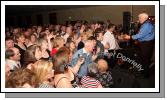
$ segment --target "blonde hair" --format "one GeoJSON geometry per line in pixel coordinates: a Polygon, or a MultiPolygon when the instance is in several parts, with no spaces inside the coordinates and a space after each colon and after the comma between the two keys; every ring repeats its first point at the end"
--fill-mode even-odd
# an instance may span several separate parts
{"type": "Polygon", "coordinates": [[[81,39],[86,39],[87,41],[88,37],[88,33],[86,32],[84,32],[80,34],[81,39]]]}
{"type": "Polygon", "coordinates": [[[106,71],[108,68],[108,63],[103,59],[99,59],[97,63],[98,63],[98,66],[99,72],[106,72],[106,71]]]}
{"type": "Polygon", "coordinates": [[[66,41],[61,37],[56,37],[53,41],[53,48],[55,48],[59,47],[62,42],[62,41],[66,41]]]}
{"type": "Polygon", "coordinates": [[[51,72],[53,66],[52,62],[42,59],[40,60],[39,60],[36,62],[34,64],[33,70],[37,77],[37,80],[39,84],[46,80],[46,76],[51,72]]]}
{"type": "Polygon", "coordinates": [[[36,45],[38,45],[41,49],[42,45],[42,44],[44,41],[48,42],[43,38],[39,38],[36,43],[36,45]]]}
{"type": "Polygon", "coordinates": [[[86,31],[86,33],[88,37],[93,36],[93,30],[92,29],[88,29],[88,31],[86,31]]]}

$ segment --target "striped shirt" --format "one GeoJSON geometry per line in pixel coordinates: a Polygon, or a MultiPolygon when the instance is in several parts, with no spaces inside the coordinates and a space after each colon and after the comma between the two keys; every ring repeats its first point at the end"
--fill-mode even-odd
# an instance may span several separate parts
{"type": "Polygon", "coordinates": [[[39,88],[54,88],[54,87],[48,84],[45,84],[43,83],[39,85],[39,88]]]}
{"type": "Polygon", "coordinates": [[[99,85],[101,85],[99,81],[95,79],[88,76],[83,76],[83,77],[80,82],[81,82],[81,87],[84,88],[98,88],[99,85]]]}

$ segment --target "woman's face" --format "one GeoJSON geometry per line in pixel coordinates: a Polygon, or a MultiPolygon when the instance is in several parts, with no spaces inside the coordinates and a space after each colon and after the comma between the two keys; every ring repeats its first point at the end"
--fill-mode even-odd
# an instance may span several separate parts
{"type": "Polygon", "coordinates": [[[75,48],[75,44],[76,43],[72,42],[70,44],[70,49],[75,49],[76,47],[75,48]]]}
{"type": "Polygon", "coordinates": [[[35,57],[38,61],[41,57],[42,59],[42,53],[40,49],[38,48],[36,48],[35,53],[35,57]]]}
{"type": "Polygon", "coordinates": [[[48,44],[46,40],[45,39],[42,43],[42,48],[44,49],[48,49],[48,44]]]}
{"type": "Polygon", "coordinates": [[[54,70],[50,69],[49,69],[47,77],[47,79],[52,79],[50,78],[54,77],[54,70]]]}
{"type": "Polygon", "coordinates": [[[36,37],[33,35],[31,35],[31,42],[34,42],[32,43],[36,42],[36,37]]]}
{"type": "Polygon", "coordinates": [[[38,27],[37,30],[38,34],[39,33],[42,31],[42,27],[38,27]]]}
{"type": "Polygon", "coordinates": [[[64,47],[65,41],[62,39],[59,45],[60,47],[58,48],[64,47]]]}
{"type": "Polygon", "coordinates": [[[18,40],[20,41],[18,42],[24,43],[25,41],[25,37],[24,36],[20,36],[18,40]]]}

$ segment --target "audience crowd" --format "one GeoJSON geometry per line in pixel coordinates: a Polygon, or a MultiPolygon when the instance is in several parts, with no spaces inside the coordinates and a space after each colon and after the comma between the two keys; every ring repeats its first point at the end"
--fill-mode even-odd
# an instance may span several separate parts
{"type": "Polygon", "coordinates": [[[19,27],[6,27],[5,40],[5,72],[6,88],[111,88],[114,84],[111,71],[110,69],[114,66],[109,63],[114,62],[117,64],[117,60],[107,54],[111,51],[123,49],[119,47],[122,30],[122,25],[115,25],[111,23],[107,23],[101,22],[90,23],[82,21],[77,21],[76,23],[64,25],[56,24],[58,25],[50,25],[52,24],[41,26],[19,27]]]}

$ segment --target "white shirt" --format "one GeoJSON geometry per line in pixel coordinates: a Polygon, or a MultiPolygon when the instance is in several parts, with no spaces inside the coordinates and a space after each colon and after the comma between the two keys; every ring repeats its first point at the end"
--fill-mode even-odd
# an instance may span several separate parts
{"type": "Polygon", "coordinates": [[[86,53],[88,57],[88,55],[90,55],[90,53],[88,53],[85,49],[84,47],[83,49],[83,53],[86,53]]]}
{"type": "Polygon", "coordinates": [[[21,68],[20,62],[18,60],[18,62],[8,59],[4,62],[10,67],[10,70],[15,70],[15,68],[21,68]]]}
{"type": "Polygon", "coordinates": [[[102,44],[105,45],[108,43],[110,47],[109,50],[116,50],[120,48],[118,44],[117,39],[115,39],[114,34],[108,31],[104,34],[104,35],[103,39],[102,44]]]}
{"type": "Polygon", "coordinates": [[[67,33],[63,36],[61,37],[64,38],[66,44],[67,40],[68,36],[69,38],[69,34],[67,33]]]}

